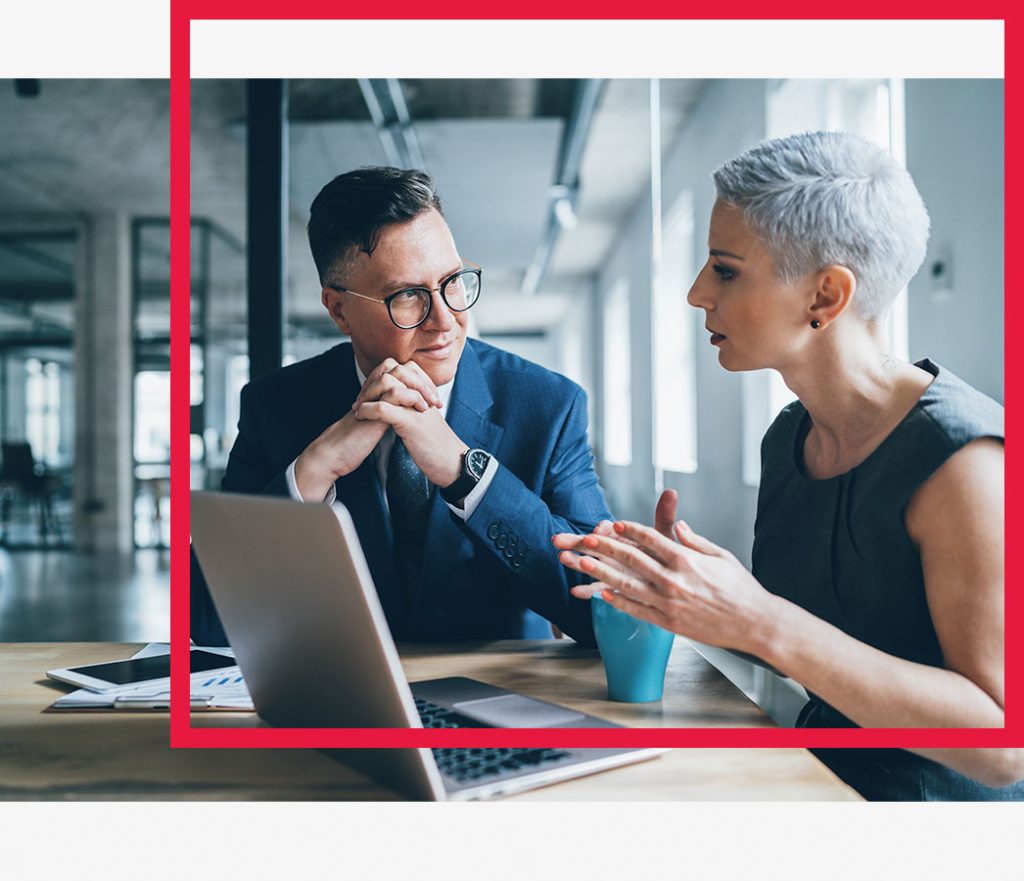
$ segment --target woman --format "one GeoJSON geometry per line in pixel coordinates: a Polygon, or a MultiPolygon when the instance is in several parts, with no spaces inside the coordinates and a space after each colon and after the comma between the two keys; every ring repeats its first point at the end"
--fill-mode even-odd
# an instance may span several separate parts
{"type": "MultiPolygon", "coordinates": [[[[781,412],[765,436],[751,573],[729,553],[674,519],[674,493],[659,502],[658,530],[631,523],[606,525],[587,537],[556,535],[564,565],[592,576],[596,583],[572,590],[580,598],[600,591],[609,604],[689,638],[753,655],[804,685],[812,696],[796,724],[814,727],[999,727],[1003,725],[1003,416],[1001,407],[933,362],[903,363],[887,353],[884,314],[923,261],[930,221],[910,175],[882,151],[855,135],[810,133],[762,143],[721,166],[713,175],[718,194],[709,228],[709,258],[689,292],[688,302],[703,311],[720,364],[729,371],[775,368],[799,399],[781,412]]],[[[817,750],[818,756],[869,799],[1024,799],[1024,749],[873,750],[817,750]]]]}

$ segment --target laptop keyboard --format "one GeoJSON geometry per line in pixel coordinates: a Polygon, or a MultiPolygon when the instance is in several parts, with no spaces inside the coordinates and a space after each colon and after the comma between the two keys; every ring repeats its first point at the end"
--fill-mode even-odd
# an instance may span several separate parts
{"type": "Polygon", "coordinates": [[[479,724],[459,714],[453,710],[415,696],[415,705],[424,728],[484,727],[479,724]]]}
{"type": "MultiPolygon", "coordinates": [[[[432,752],[441,772],[461,783],[473,782],[496,776],[510,776],[516,772],[540,769],[569,757],[571,753],[564,750],[549,748],[434,748],[432,752]]],[[[483,727],[451,710],[419,698],[414,700],[424,728],[483,727]]]]}

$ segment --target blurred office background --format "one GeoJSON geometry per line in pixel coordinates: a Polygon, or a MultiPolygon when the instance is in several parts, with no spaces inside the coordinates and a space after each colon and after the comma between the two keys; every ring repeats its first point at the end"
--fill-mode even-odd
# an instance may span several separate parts
{"type": "Polygon", "coordinates": [[[0,640],[140,639],[167,635],[168,447],[168,321],[167,254],[169,93],[167,81],[0,80],[0,640]]]}
{"type": "MultiPolygon", "coordinates": [[[[252,374],[317,353],[342,339],[320,305],[319,286],[304,235],[309,203],[331,176],[365,164],[419,165],[435,176],[461,256],[484,266],[483,296],[472,312],[477,336],[575,378],[590,394],[591,434],[601,478],[617,515],[649,521],[661,487],[679,489],[683,516],[698,530],[749,562],[761,435],[789,394],[776,375],[723,372],[703,330],[703,316],[684,303],[689,285],[704,260],[714,166],[764,137],[822,128],[853,130],[891,150],[911,171],[931,212],[933,227],[927,260],[896,309],[889,330],[894,352],[910,358],[931,357],[1001,402],[1003,398],[1003,84],[994,80],[197,80],[191,86],[192,248],[191,447],[192,486],[216,488],[235,436],[239,390],[252,374]]],[[[157,639],[167,635],[168,435],[168,91],[166,81],[52,81],[0,83],[0,515],[0,639],[157,639]]],[[[732,678],[784,720],[799,697],[764,673],[709,651],[732,678]]]]}

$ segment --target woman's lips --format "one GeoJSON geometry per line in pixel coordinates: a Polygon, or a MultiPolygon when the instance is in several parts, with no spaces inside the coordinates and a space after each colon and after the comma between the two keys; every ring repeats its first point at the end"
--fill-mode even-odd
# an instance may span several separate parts
{"type": "Polygon", "coordinates": [[[711,345],[718,345],[722,342],[728,338],[724,335],[713,331],[711,333],[710,341],[711,345]]]}

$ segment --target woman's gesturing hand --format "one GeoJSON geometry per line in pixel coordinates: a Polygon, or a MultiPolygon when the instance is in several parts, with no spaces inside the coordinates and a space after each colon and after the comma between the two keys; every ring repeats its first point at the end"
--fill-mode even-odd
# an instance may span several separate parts
{"type": "Polygon", "coordinates": [[[733,554],[692,531],[684,522],[678,520],[671,530],[678,543],[657,530],[632,522],[613,523],[614,535],[590,534],[579,539],[574,550],[563,550],[559,557],[564,566],[594,577],[595,583],[574,588],[573,595],[584,599],[601,590],[604,601],[636,617],[698,641],[757,654],[772,636],[779,600],[765,590],[733,554]]]}
{"type": "MultiPolygon", "coordinates": [[[[665,489],[661,495],[655,509],[655,529],[661,534],[672,540],[674,523],[676,517],[678,502],[678,493],[672,489],[665,489]]],[[[560,533],[552,537],[553,544],[560,550],[579,550],[583,547],[581,543],[586,536],[575,533],[560,533]]],[[[620,535],[615,531],[613,522],[603,519],[594,527],[593,534],[612,538],[632,547],[637,547],[636,543],[620,535]]],[[[598,583],[589,583],[577,587],[573,592],[576,597],[582,599],[589,599],[593,594],[601,591],[604,586],[598,583]]],[[[605,561],[610,565],[622,566],[610,558],[605,561]]]]}

